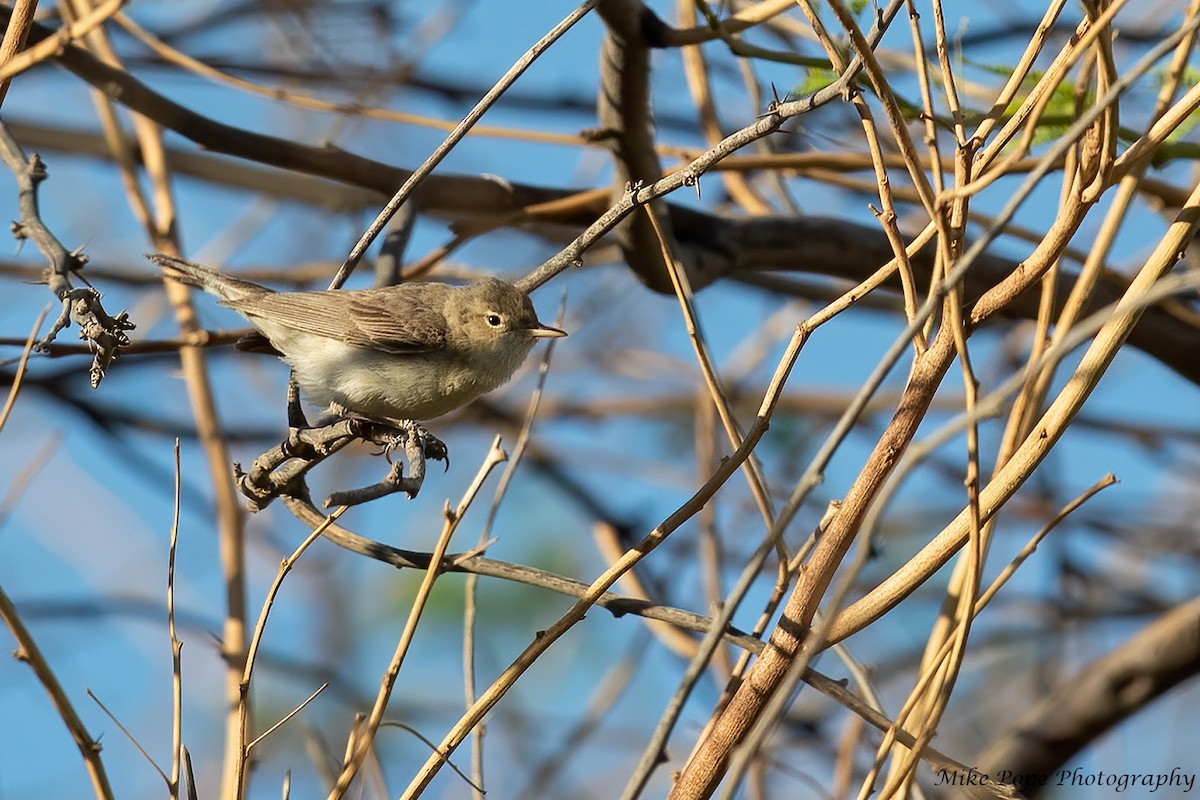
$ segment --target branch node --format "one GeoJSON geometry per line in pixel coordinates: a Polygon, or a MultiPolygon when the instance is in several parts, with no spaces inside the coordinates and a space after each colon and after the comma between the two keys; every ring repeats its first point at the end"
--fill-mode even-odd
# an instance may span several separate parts
{"type": "Polygon", "coordinates": [[[414,421],[377,420],[350,415],[318,427],[292,427],[285,440],[256,458],[248,473],[237,462],[233,466],[236,485],[248,501],[248,508],[254,512],[261,510],[279,496],[307,498],[308,488],[304,478],[308,471],[351,442],[359,440],[380,446],[381,452],[391,465],[387,476],[377,483],[361,488],[334,492],[324,502],[326,508],[344,505],[356,505],[388,495],[402,492],[414,499],[423,484],[426,460],[444,461],[448,470],[449,456],[446,445],[414,421]],[[401,449],[405,457],[392,462],[392,453],[401,449]],[[403,471],[407,462],[408,475],[403,471]]]}

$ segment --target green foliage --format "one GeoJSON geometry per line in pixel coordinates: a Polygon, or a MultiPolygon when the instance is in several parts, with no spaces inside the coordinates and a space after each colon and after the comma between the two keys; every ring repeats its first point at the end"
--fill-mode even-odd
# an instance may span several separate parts
{"type": "MultiPolygon", "coordinates": [[[[1034,143],[1038,144],[1054,140],[1063,135],[1076,119],[1076,90],[1072,80],[1064,77],[1053,89],[1044,111],[1036,125],[1034,143]]],[[[1002,119],[1011,118],[1045,76],[1045,70],[1030,70],[1022,79],[1019,89],[1003,112],[1002,119]]],[[[972,61],[972,66],[1008,79],[1013,73],[1013,69],[1005,65],[990,65],[972,61]]],[[[1084,107],[1096,100],[1094,91],[1087,89],[1082,99],[1084,107]]],[[[977,111],[978,117],[982,118],[985,112],[977,111]]]]}
{"type": "Polygon", "coordinates": [[[825,67],[821,68],[809,67],[806,71],[805,80],[793,88],[790,94],[801,97],[811,94],[829,85],[838,79],[838,73],[831,68],[825,67]]]}
{"type": "MultiPolygon", "coordinates": [[[[1173,130],[1169,134],[1166,140],[1166,144],[1174,144],[1183,140],[1200,122],[1200,112],[1194,111],[1173,130]]],[[[1200,82],[1200,68],[1188,65],[1185,69],[1180,82],[1181,86],[1188,87],[1200,82]]],[[[1167,80],[1169,74],[1167,70],[1156,72],[1160,86],[1167,80]]]]}

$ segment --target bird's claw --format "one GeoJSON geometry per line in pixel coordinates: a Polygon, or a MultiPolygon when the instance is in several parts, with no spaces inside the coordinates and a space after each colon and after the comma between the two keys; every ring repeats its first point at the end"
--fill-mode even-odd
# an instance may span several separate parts
{"type": "Polygon", "coordinates": [[[445,471],[448,471],[450,463],[448,448],[442,441],[423,427],[414,423],[412,429],[424,458],[430,460],[440,461],[444,463],[445,471]]]}
{"type": "Polygon", "coordinates": [[[430,459],[444,462],[448,471],[449,455],[446,445],[417,422],[410,420],[379,420],[355,414],[347,414],[345,418],[356,425],[356,436],[381,446],[383,454],[392,466],[388,476],[377,484],[359,489],[334,493],[327,501],[327,505],[349,505],[361,503],[384,495],[402,492],[414,499],[423,484],[425,473],[425,462],[430,459]],[[405,459],[393,461],[392,453],[402,449],[405,459]],[[404,477],[403,461],[408,463],[409,475],[404,477]]]}
{"type": "Polygon", "coordinates": [[[417,422],[409,420],[381,420],[337,409],[340,417],[310,428],[302,416],[289,415],[289,434],[279,445],[256,459],[249,473],[234,469],[238,487],[248,499],[252,510],[260,510],[281,494],[295,495],[307,492],[303,476],[314,466],[354,439],[371,442],[380,446],[391,467],[388,476],[378,483],[359,489],[332,493],[325,505],[354,505],[389,494],[402,492],[413,498],[420,491],[425,475],[425,462],[430,459],[442,461],[448,471],[449,455],[446,445],[417,422]],[[398,449],[404,453],[404,459],[392,460],[392,453],[398,449]]]}

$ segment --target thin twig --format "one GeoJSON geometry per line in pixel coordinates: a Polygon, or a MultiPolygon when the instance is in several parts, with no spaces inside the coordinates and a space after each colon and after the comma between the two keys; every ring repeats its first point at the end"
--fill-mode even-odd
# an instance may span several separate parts
{"type": "Polygon", "coordinates": [[[444,510],[445,522],[397,646],[384,676],[374,704],[362,728],[349,738],[347,746],[347,758],[335,785],[328,795],[329,800],[338,800],[345,795],[371,747],[382,720],[401,667],[434,584],[441,573],[441,565],[452,536],[492,469],[509,457],[500,447],[500,437],[497,436],[471,484],[466,491],[457,508],[452,511],[447,503],[444,510]]]}
{"type": "MultiPolygon", "coordinates": [[[[227,84],[243,91],[304,109],[395,122],[450,132],[454,130],[456,123],[398,109],[368,106],[356,100],[344,101],[330,101],[278,85],[264,85],[250,81],[216,68],[172,47],[122,13],[116,16],[116,22],[165,61],[209,80],[227,84]]],[[[497,126],[476,125],[468,132],[473,136],[582,147],[589,145],[583,136],[497,126]]]]}
{"type": "Polygon", "coordinates": [[[172,661],[172,751],[170,776],[168,780],[169,796],[174,800],[179,797],[182,741],[182,669],[181,660],[182,642],[177,638],[175,611],[175,572],[180,510],[181,482],[180,442],[177,437],[174,444],[174,500],[169,545],[167,596],[168,627],[172,661]]]}
{"type": "Polygon", "coordinates": [[[113,800],[113,792],[100,753],[101,747],[97,740],[92,738],[34,639],[21,620],[15,606],[0,586],[0,616],[17,641],[18,649],[14,654],[16,658],[28,664],[49,696],[52,703],[76,744],[83,759],[96,797],[100,800],[113,800]]]}
{"type": "Polygon", "coordinates": [[[290,555],[283,560],[263,602],[257,622],[251,636],[246,653],[243,675],[239,685],[239,699],[233,712],[238,720],[237,757],[235,762],[237,781],[235,796],[243,796],[245,786],[249,744],[250,687],[257,656],[265,630],[267,620],[283,581],[301,556],[311,544],[347,510],[348,506],[341,506],[330,513],[290,555]]]}
{"type": "Polygon", "coordinates": [[[90,689],[86,689],[87,694],[125,735],[138,751],[159,775],[169,787],[170,780],[167,775],[158,765],[135,737],[90,689]]]}
{"type": "MultiPolygon", "coordinates": [[[[736,449],[741,445],[744,435],[739,424],[733,414],[727,394],[714,366],[694,305],[694,295],[686,275],[674,258],[658,220],[647,206],[645,214],[658,240],[664,265],[669,275],[685,321],[686,329],[712,401],[719,414],[726,434],[732,447],[736,449]]],[[[747,459],[744,466],[748,483],[766,525],[770,529],[774,520],[774,512],[761,467],[753,452],[747,459]]],[[[789,559],[781,544],[780,554],[784,563],[789,559]]]]}
{"type": "Polygon", "coordinates": [[[328,682],[325,682],[296,707],[278,721],[252,740],[246,744],[246,748],[247,752],[251,751],[256,745],[272,733],[280,728],[296,715],[302,711],[306,706],[328,687],[328,682]]]}
{"type": "MultiPolygon", "coordinates": [[[[384,721],[380,727],[394,727],[402,730],[412,735],[426,745],[431,750],[436,750],[436,743],[424,735],[414,727],[398,721],[384,721]]],[[[484,791],[480,785],[473,782],[472,778],[456,765],[452,760],[448,760],[447,763],[451,770],[457,774],[466,783],[472,787],[472,791],[476,793],[482,793],[484,791]]]]}
{"type": "MultiPolygon", "coordinates": [[[[212,331],[202,330],[186,335],[162,339],[136,341],[121,349],[123,354],[142,354],[175,352],[184,347],[209,347],[226,346],[234,343],[247,334],[247,328],[229,331],[212,331]]],[[[43,358],[57,358],[78,355],[94,355],[94,348],[86,344],[72,344],[55,342],[43,347],[36,348],[43,358]]],[[[0,346],[20,346],[21,340],[7,337],[0,337],[0,346]]]]}
{"type": "Polygon", "coordinates": [[[598,0],[587,0],[557,25],[523,55],[480,100],[439,146],[408,178],[375,219],[353,248],[329,285],[330,290],[340,288],[378,234],[419,185],[466,135],[468,131],[533,62],[597,4],[598,0]]]}
{"type": "Polygon", "coordinates": [[[0,411],[0,431],[2,431],[16,402],[26,370],[29,357],[36,344],[38,334],[45,319],[51,307],[47,305],[38,316],[30,333],[26,340],[3,407],[0,411]]]}

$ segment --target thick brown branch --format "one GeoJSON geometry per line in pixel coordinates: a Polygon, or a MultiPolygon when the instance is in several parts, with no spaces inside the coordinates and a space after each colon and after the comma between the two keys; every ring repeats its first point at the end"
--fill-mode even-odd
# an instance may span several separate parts
{"type": "MultiPolygon", "coordinates": [[[[614,194],[618,198],[631,187],[651,183],[662,178],[662,169],[655,148],[649,81],[652,40],[663,24],[637,0],[607,0],[598,6],[598,12],[607,27],[600,54],[600,89],[597,100],[598,129],[592,132],[592,137],[609,145],[614,159],[614,194]]],[[[628,265],[646,285],[658,292],[672,293],[672,284],[662,262],[658,237],[644,214],[632,214],[615,227],[614,234],[628,265]]],[[[663,216],[658,225],[670,241],[669,222],[653,203],[650,212],[663,216]]]]}
{"type": "Polygon", "coordinates": [[[1172,688],[1196,674],[1200,664],[1200,597],[1173,609],[1136,634],[1129,641],[1068,680],[1029,711],[1009,733],[989,746],[976,763],[982,773],[997,774],[1001,769],[1024,775],[1051,775],[1063,766],[1071,757],[1125,719],[1149,705],[1172,688]]]}

